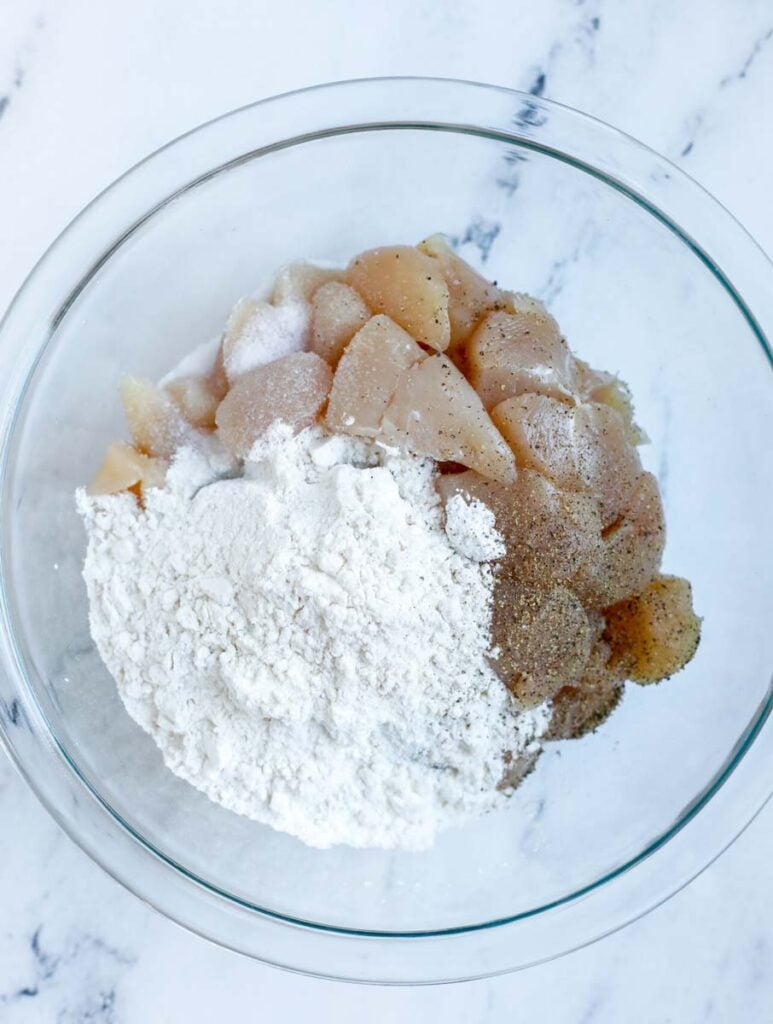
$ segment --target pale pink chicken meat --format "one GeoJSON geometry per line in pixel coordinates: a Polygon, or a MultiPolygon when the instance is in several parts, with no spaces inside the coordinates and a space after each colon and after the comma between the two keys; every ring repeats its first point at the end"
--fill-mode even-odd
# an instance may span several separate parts
{"type": "Polygon", "coordinates": [[[203,429],[213,429],[215,425],[215,416],[217,408],[225,393],[221,391],[211,373],[209,376],[187,376],[176,379],[166,385],[165,390],[188,422],[195,427],[203,429]]]}
{"type": "Polygon", "coordinates": [[[450,324],[450,347],[454,349],[465,342],[486,313],[497,310],[515,312],[512,293],[505,292],[479,274],[465,261],[456,254],[442,235],[437,234],[425,239],[417,248],[437,262],[449,292],[448,312],[450,324]]]}
{"type": "Polygon", "coordinates": [[[254,444],[267,430],[272,423],[279,420],[287,424],[296,432],[313,424],[318,418],[327,400],[332,380],[332,371],[326,362],[314,353],[296,353],[250,371],[238,378],[217,410],[216,419],[219,437],[226,449],[239,458],[246,458],[254,444]]]}
{"type": "Polygon", "coordinates": [[[494,591],[492,618],[492,640],[498,653],[491,665],[511,689],[524,706],[534,706],[551,697],[563,686],[578,681],[583,674],[590,655],[593,639],[591,625],[581,603],[572,592],[562,587],[541,590],[523,587],[520,583],[506,577],[498,577],[494,591]]]}
{"type": "Polygon", "coordinates": [[[117,442],[110,445],[98,470],[87,489],[87,493],[92,496],[117,494],[123,491],[133,490],[141,496],[142,492],[150,487],[160,487],[164,485],[168,464],[166,460],[145,455],[132,446],[123,442],[117,442]]]}
{"type": "Polygon", "coordinates": [[[222,340],[217,351],[213,367],[208,375],[208,382],[213,392],[221,402],[225,396],[229,387],[229,381],[225,370],[222,340]]]}
{"type": "Polygon", "coordinates": [[[619,704],[623,694],[625,673],[617,666],[610,663],[612,655],[611,647],[601,638],[594,643],[581,677],[576,683],[562,686],[553,697],[551,720],[544,738],[552,740],[578,738],[598,728],[613,712],[619,704]]]}
{"type": "Polygon", "coordinates": [[[410,334],[418,343],[439,351],[445,350],[450,342],[449,291],[437,262],[416,248],[409,246],[392,246],[365,251],[352,261],[346,271],[346,282],[358,292],[373,312],[387,315],[410,334]]]}
{"type": "Polygon", "coordinates": [[[700,639],[701,621],[693,609],[691,585],[687,580],[663,574],[651,581],[641,593],[622,602],[607,610],[604,637],[611,649],[611,662],[634,681],[643,684],[661,681],[683,668],[694,656],[700,639]]]}
{"type": "Polygon", "coordinates": [[[297,261],[284,266],[278,273],[274,283],[270,298],[271,303],[276,305],[296,301],[311,302],[316,290],[328,282],[341,281],[344,275],[344,269],[325,267],[306,261],[297,261]]]}
{"type": "Polygon", "coordinates": [[[642,591],[659,572],[666,539],[665,520],[657,479],[649,472],[642,472],[637,478],[631,490],[627,505],[618,520],[604,531],[602,563],[598,578],[595,605],[599,607],[608,606],[642,591]]]}
{"type": "Polygon", "coordinates": [[[135,447],[145,455],[170,459],[178,449],[196,434],[172,398],[152,382],[141,378],[125,377],[121,383],[121,396],[130,433],[135,447]]]}
{"type": "Polygon", "coordinates": [[[228,381],[232,383],[242,375],[256,368],[303,350],[308,340],[310,313],[309,305],[303,300],[289,300],[279,304],[273,304],[259,299],[243,298],[236,304],[228,318],[221,345],[223,367],[228,381]]]}
{"type": "Polygon", "coordinates": [[[505,483],[515,480],[515,462],[511,451],[489,417],[476,393],[453,363],[445,355],[434,355],[414,365],[402,375],[384,416],[380,437],[388,444],[441,461],[454,461],[476,470],[487,478],[505,483]]]}
{"type": "Polygon", "coordinates": [[[581,400],[602,403],[616,410],[623,418],[626,430],[626,437],[631,444],[640,445],[649,442],[646,432],[635,423],[633,402],[630,389],[626,383],[614,374],[595,369],[580,359],[576,359],[578,391],[581,400]]]}
{"type": "Polygon", "coordinates": [[[325,421],[329,429],[337,432],[370,437],[376,437],[381,430],[383,417],[404,372],[425,357],[425,353],[411,336],[385,315],[377,315],[369,320],[354,336],[341,357],[333,381],[325,421]]]}
{"type": "Polygon", "coordinates": [[[627,438],[625,421],[615,409],[600,403],[587,403],[571,406],[545,395],[529,393],[505,401],[491,410],[492,419],[513,449],[518,463],[542,473],[563,489],[591,493],[597,499],[604,527],[616,521],[626,507],[634,483],[642,469],[637,451],[627,438]]]}
{"type": "Polygon", "coordinates": [[[590,490],[598,501],[603,526],[606,528],[620,517],[629,503],[634,485],[641,472],[641,463],[637,450],[627,439],[625,423],[620,413],[610,406],[600,403],[586,403],[577,407],[575,415],[578,440],[577,444],[582,453],[581,459],[585,467],[590,490]]]}
{"type": "Polygon", "coordinates": [[[365,324],[371,316],[370,311],[360,295],[350,286],[338,281],[331,281],[317,288],[312,300],[310,349],[315,352],[335,367],[344,350],[353,337],[365,324]]]}
{"type": "Polygon", "coordinates": [[[590,490],[582,460],[583,453],[577,443],[575,407],[542,394],[525,393],[499,403],[491,411],[491,418],[512,448],[518,465],[538,472],[548,477],[559,487],[571,490],[590,490]]]}
{"type": "Polygon", "coordinates": [[[474,332],[467,345],[466,356],[470,381],[481,397],[486,408],[490,409],[506,399],[528,392],[536,392],[564,400],[573,400],[576,386],[574,359],[553,318],[536,306],[513,313],[493,312],[488,314],[474,332]]]}

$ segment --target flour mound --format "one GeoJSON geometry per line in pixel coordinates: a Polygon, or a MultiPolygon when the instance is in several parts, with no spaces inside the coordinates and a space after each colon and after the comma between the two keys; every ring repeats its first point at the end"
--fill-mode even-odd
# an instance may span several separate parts
{"type": "MultiPolygon", "coordinates": [[[[444,531],[432,462],[312,428],[295,437],[277,424],[252,452],[242,477],[217,448],[182,450],[171,469],[166,489],[149,491],[144,511],[127,495],[76,499],[90,535],[85,568],[92,635],[131,716],[153,736],[169,768],[227,808],[292,834],[316,848],[341,843],[357,847],[424,848],[432,843],[438,830],[467,820],[502,804],[503,753],[533,752],[550,716],[545,707],[524,713],[488,665],[492,580],[489,566],[456,551],[444,531]]],[[[477,557],[496,546],[486,508],[474,503],[464,508],[464,536],[485,540],[472,554],[477,557]]]]}

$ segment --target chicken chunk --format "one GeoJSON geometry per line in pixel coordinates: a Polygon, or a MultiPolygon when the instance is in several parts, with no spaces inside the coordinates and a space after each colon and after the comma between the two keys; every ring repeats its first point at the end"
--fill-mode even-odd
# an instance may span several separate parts
{"type": "Polygon", "coordinates": [[[611,649],[602,638],[594,644],[582,675],[576,684],[563,687],[553,696],[551,722],[543,738],[550,740],[578,738],[598,728],[616,709],[622,698],[624,686],[621,671],[609,664],[611,649]]]}
{"type": "Polygon", "coordinates": [[[619,519],[630,503],[634,486],[641,473],[641,462],[637,451],[627,438],[625,423],[620,413],[610,406],[600,403],[587,403],[576,407],[575,418],[581,462],[591,491],[598,502],[603,527],[606,528],[619,519]]]}
{"type": "Polygon", "coordinates": [[[326,425],[333,431],[371,437],[375,437],[380,431],[384,414],[404,372],[426,356],[411,336],[385,315],[378,315],[370,319],[355,335],[343,353],[334,377],[326,417],[326,425]]]}
{"type": "Polygon", "coordinates": [[[483,407],[479,398],[461,373],[445,355],[434,355],[414,365],[403,374],[384,416],[381,437],[388,444],[439,460],[451,460],[475,469],[487,478],[505,483],[515,479],[515,462],[512,453],[483,407]]]}
{"type": "Polygon", "coordinates": [[[554,696],[560,688],[577,682],[583,674],[591,652],[592,632],[588,617],[576,596],[564,587],[557,587],[544,591],[526,588],[511,580],[500,576],[495,585],[492,614],[492,640],[498,653],[492,661],[492,666],[524,706],[532,707],[554,696]]]}
{"type": "Polygon", "coordinates": [[[311,301],[317,289],[328,282],[342,281],[344,273],[343,269],[323,267],[306,261],[297,261],[287,265],[280,270],[275,280],[270,298],[271,302],[275,305],[279,305],[300,300],[307,303],[311,301]]]}
{"type": "Polygon", "coordinates": [[[304,301],[290,300],[278,305],[250,298],[243,298],[237,303],[227,321],[222,342],[222,364],[228,381],[233,382],[249,371],[304,349],[308,340],[310,316],[310,308],[304,301]]]}
{"type": "Polygon", "coordinates": [[[642,592],[659,572],[666,539],[665,519],[657,480],[649,472],[642,472],[635,481],[626,507],[618,521],[604,531],[602,563],[592,603],[597,607],[605,607],[642,592]]]}
{"type": "Polygon", "coordinates": [[[371,310],[388,316],[407,331],[418,342],[442,353],[450,342],[449,291],[437,262],[415,248],[408,246],[393,246],[366,251],[351,261],[346,273],[346,280],[362,297],[371,310]]]}
{"type": "Polygon", "coordinates": [[[633,485],[642,469],[636,448],[627,440],[625,422],[617,411],[602,403],[589,403],[573,406],[544,395],[528,393],[505,401],[492,409],[492,419],[512,448],[518,464],[540,471],[562,489],[591,492],[598,502],[604,528],[617,520],[628,505],[633,485]]]}
{"type": "Polygon", "coordinates": [[[515,311],[512,294],[502,290],[479,274],[450,247],[443,235],[435,234],[419,244],[418,249],[437,262],[449,292],[450,348],[454,349],[465,342],[486,313],[495,310],[515,311]]]}
{"type": "Polygon", "coordinates": [[[219,393],[219,388],[211,376],[192,376],[176,378],[164,388],[184,417],[192,426],[203,429],[213,429],[215,425],[215,416],[217,408],[224,395],[219,393]]]}
{"type": "Polygon", "coordinates": [[[345,348],[357,332],[363,327],[370,317],[371,313],[359,294],[351,287],[340,282],[332,281],[318,288],[312,300],[311,329],[310,348],[335,367],[345,348]]]}
{"type": "Polygon", "coordinates": [[[551,479],[556,486],[570,490],[589,490],[586,468],[583,463],[583,450],[577,445],[575,407],[542,394],[525,393],[500,403],[491,410],[491,418],[513,450],[518,466],[534,470],[551,479]]]}
{"type": "Polygon", "coordinates": [[[672,576],[659,576],[650,582],[643,592],[616,605],[606,611],[606,626],[604,637],[611,649],[611,661],[634,681],[643,684],[661,681],[682,669],[694,656],[700,637],[701,621],[693,610],[691,585],[687,580],[672,576]]]}
{"type": "Polygon", "coordinates": [[[219,437],[226,449],[239,458],[247,458],[252,447],[274,421],[281,420],[297,431],[313,424],[320,414],[327,400],[332,380],[332,371],[326,362],[314,353],[296,353],[255,369],[238,378],[217,410],[216,419],[219,437]]]}
{"type": "Polygon", "coordinates": [[[132,490],[140,496],[145,489],[152,487],[163,487],[168,464],[165,460],[145,455],[132,446],[123,442],[117,442],[110,445],[94,478],[87,488],[88,495],[108,495],[132,490]]]}
{"type": "Polygon", "coordinates": [[[580,359],[576,359],[578,387],[580,398],[584,401],[602,403],[616,410],[623,418],[627,440],[632,444],[637,445],[645,444],[649,440],[645,432],[635,422],[632,396],[628,385],[618,377],[605,371],[596,370],[580,359]]]}
{"type": "Polygon", "coordinates": [[[125,377],[121,384],[121,396],[130,433],[135,446],[142,454],[169,459],[194,433],[172,398],[150,381],[133,377],[125,377]]]}
{"type": "Polygon", "coordinates": [[[214,364],[208,376],[209,386],[218,399],[221,402],[227,393],[229,386],[229,382],[225,370],[222,340],[218,348],[214,364]]]}
{"type": "Polygon", "coordinates": [[[494,312],[488,314],[474,332],[467,346],[466,355],[471,383],[481,397],[488,410],[507,399],[528,392],[536,392],[564,400],[572,400],[576,387],[574,359],[553,318],[537,306],[514,313],[494,312]]]}

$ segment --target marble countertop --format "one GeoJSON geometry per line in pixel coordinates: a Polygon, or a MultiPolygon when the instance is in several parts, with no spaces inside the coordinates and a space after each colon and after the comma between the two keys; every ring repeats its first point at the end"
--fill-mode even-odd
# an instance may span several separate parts
{"type": "MultiPolygon", "coordinates": [[[[395,0],[386,6],[303,0],[278,8],[263,1],[123,0],[98,5],[85,0],[4,0],[0,13],[0,309],[5,308],[41,251],[91,197],[143,155],[200,122],[263,96],[321,81],[372,75],[422,74],[474,79],[512,86],[568,103],[609,121],[669,156],[710,190],[773,252],[773,211],[768,160],[773,159],[773,10],[769,0],[546,0],[528,5],[521,0],[395,0]]],[[[621,932],[552,964],[491,981],[427,989],[381,989],[330,983],[286,974],[242,959],[182,931],[146,907],[100,871],[60,832],[0,754],[0,1020],[5,1024],[166,1024],[253,1020],[386,1021],[549,1021],[553,1024],[767,1022],[773,1006],[773,806],[765,809],[740,839],[695,882],[664,906],[621,932]]]]}

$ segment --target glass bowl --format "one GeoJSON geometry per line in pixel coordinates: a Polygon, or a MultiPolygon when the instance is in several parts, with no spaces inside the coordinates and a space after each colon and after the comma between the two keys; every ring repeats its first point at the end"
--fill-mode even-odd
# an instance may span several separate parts
{"type": "Polygon", "coordinates": [[[393,79],[327,85],[269,100],[224,116],[170,144],[134,168],[85,209],[44,256],[21,291],[2,326],[2,676],[0,684],[2,736],[12,758],[56,820],[107,871],[168,916],[206,937],[266,962],[325,976],[384,982],[446,981],[503,972],[557,956],[618,928],[674,893],[730,843],[768,797],[773,770],[770,669],[773,662],[773,554],[769,540],[773,485],[771,337],[773,330],[773,269],[751,239],[720,205],[664,159],[600,122],[544,100],[489,86],[449,81],[393,79]],[[222,809],[166,770],[152,742],[127,715],[90,639],[81,566],[85,543],[72,492],[92,475],[107,442],[124,433],[116,386],[124,371],[158,378],[192,347],[217,333],[234,301],[299,254],[337,261],[374,244],[416,241],[435,231],[446,231],[488,276],[547,300],[579,356],[630,381],[640,420],[653,440],[643,457],[661,480],[669,528],[664,570],[690,577],[704,625],[700,651],[686,670],[659,688],[629,686],[621,709],[592,737],[549,745],[539,765],[502,811],[443,835],[429,852],[320,851],[222,809]]]}

